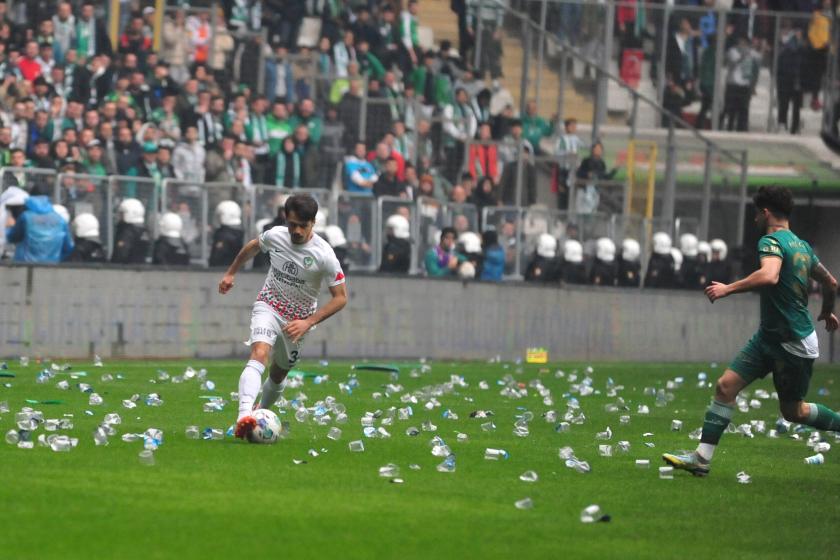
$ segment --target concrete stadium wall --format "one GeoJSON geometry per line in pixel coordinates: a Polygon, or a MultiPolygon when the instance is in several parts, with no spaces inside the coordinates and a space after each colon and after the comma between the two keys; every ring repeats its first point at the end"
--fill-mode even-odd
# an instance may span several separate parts
{"type": "MultiPolygon", "coordinates": [[[[542,287],[521,283],[503,284],[355,275],[349,277],[349,306],[307,336],[303,357],[382,358],[486,359],[498,355],[510,359],[531,346],[546,346],[551,360],[729,361],[758,325],[758,297],[746,294],[711,306],[701,293],[671,291],[542,287]]],[[[216,293],[221,271],[177,269],[0,266],[0,356],[13,357],[21,355],[78,358],[96,353],[104,357],[245,357],[251,307],[265,273],[241,273],[232,292],[225,297],[216,293]]],[[[820,331],[821,361],[830,360],[829,336],[820,331]]]]}

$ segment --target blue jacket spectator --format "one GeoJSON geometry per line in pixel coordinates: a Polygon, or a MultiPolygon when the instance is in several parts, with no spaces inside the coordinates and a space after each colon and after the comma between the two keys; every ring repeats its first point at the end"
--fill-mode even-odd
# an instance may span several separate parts
{"type": "Polygon", "coordinates": [[[363,193],[373,196],[373,187],[378,179],[378,174],[372,164],[366,160],[365,155],[366,148],[364,143],[360,142],[355,145],[354,155],[346,157],[343,170],[344,184],[345,191],[353,193],[363,193]]]}
{"type": "Polygon", "coordinates": [[[501,281],[503,276],[505,264],[505,251],[498,242],[498,236],[495,231],[489,230],[483,233],[483,245],[484,249],[483,264],[480,279],[486,281],[501,281]]]}
{"type": "Polygon", "coordinates": [[[12,243],[17,243],[14,260],[20,262],[57,263],[69,256],[74,247],[68,224],[53,208],[47,196],[30,196],[25,203],[25,210],[17,219],[15,225],[7,230],[7,240],[12,243]]]}

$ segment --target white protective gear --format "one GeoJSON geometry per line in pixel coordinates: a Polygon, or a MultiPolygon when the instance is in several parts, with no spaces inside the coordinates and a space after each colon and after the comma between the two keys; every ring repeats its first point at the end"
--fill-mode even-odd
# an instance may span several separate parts
{"type": "Polygon", "coordinates": [[[481,240],[479,235],[473,232],[464,232],[459,237],[458,241],[462,246],[465,253],[472,254],[482,253],[481,240]]]}
{"type": "Polygon", "coordinates": [[[134,198],[128,198],[121,202],[118,208],[118,214],[122,222],[133,225],[143,225],[145,220],[145,208],[142,203],[142,202],[134,198]]]}
{"type": "Polygon", "coordinates": [[[672,248],[670,253],[674,262],[674,270],[679,273],[684,259],[682,252],[676,248],[672,248]]]}
{"type": "Polygon", "coordinates": [[[217,219],[222,226],[235,227],[241,226],[242,222],[242,214],[241,207],[235,202],[231,200],[225,200],[218,204],[215,211],[217,219]]]}
{"type": "Polygon", "coordinates": [[[653,235],[653,250],[655,254],[666,255],[670,254],[672,243],[671,237],[666,232],[658,232],[653,235]]]}
{"type": "Polygon", "coordinates": [[[615,261],[616,248],[615,244],[611,239],[604,237],[597,239],[596,246],[596,256],[599,260],[607,263],[611,263],[615,261]]]}
{"type": "Polygon", "coordinates": [[[402,239],[410,239],[410,225],[408,219],[399,214],[394,214],[389,217],[386,222],[386,228],[390,230],[395,238],[402,239]]]}
{"type": "Polygon", "coordinates": [[[536,251],[538,256],[545,258],[552,259],[556,257],[558,243],[555,237],[547,233],[541,233],[538,238],[537,247],[536,251]]]}
{"type": "Polygon", "coordinates": [[[23,206],[29,197],[28,193],[19,187],[11,186],[0,194],[0,204],[7,206],[23,206]]]}
{"type": "Polygon", "coordinates": [[[161,216],[159,223],[160,236],[175,239],[180,239],[183,228],[183,222],[181,218],[178,214],[171,212],[167,212],[161,216]]]}
{"type": "Polygon", "coordinates": [[[583,260],[583,248],[580,242],[576,240],[566,240],[564,247],[564,261],[571,263],[581,263],[583,260]]]}
{"type": "Polygon", "coordinates": [[[70,219],[70,215],[68,209],[64,206],[60,204],[53,204],[53,210],[63,218],[66,223],[70,224],[71,220],[70,219]]]}
{"type": "Polygon", "coordinates": [[[321,235],[325,232],[327,225],[327,214],[324,210],[320,209],[316,212],[315,222],[313,228],[314,233],[321,235]]]}
{"type": "Polygon", "coordinates": [[[640,259],[641,249],[639,242],[631,238],[625,238],[622,243],[622,260],[629,262],[636,262],[640,259]]]}
{"type": "Polygon", "coordinates": [[[698,254],[698,246],[699,242],[696,236],[690,233],[687,233],[680,236],[680,250],[685,257],[695,258],[698,254]]]}
{"type": "Polygon", "coordinates": [[[99,237],[100,233],[100,225],[98,220],[92,213],[81,213],[73,220],[72,225],[73,235],[78,238],[83,239],[94,239],[99,237]]]}
{"type": "Polygon", "coordinates": [[[711,247],[709,243],[705,241],[700,241],[698,244],[698,255],[704,255],[706,259],[706,263],[711,261],[711,251],[712,253],[711,247]]]}
{"type": "Polygon", "coordinates": [[[264,218],[257,221],[255,225],[255,232],[258,237],[263,231],[265,226],[273,220],[269,218],[264,218]]]}
{"type": "Polygon", "coordinates": [[[328,243],[329,243],[331,247],[335,248],[344,247],[347,243],[346,238],[344,233],[340,227],[336,225],[326,226],[324,234],[328,243]]]}
{"type": "Polygon", "coordinates": [[[475,267],[472,262],[466,261],[460,264],[458,271],[458,274],[461,279],[474,279],[476,275],[476,271],[475,267]]]}
{"type": "Polygon", "coordinates": [[[720,261],[726,260],[728,249],[727,244],[723,240],[719,239],[713,239],[710,243],[712,253],[718,253],[720,261]]]}

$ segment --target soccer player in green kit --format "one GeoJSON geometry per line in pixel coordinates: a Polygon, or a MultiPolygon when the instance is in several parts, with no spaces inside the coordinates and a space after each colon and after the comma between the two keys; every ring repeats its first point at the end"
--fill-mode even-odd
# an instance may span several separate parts
{"type": "Polygon", "coordinates": [[[821,283],[823,302],[818,321],[825,321],[825,327],[829,332],[838,329],[838,319],[834,312],[838,282],[820,262],[807,242],[799,239],[789,228],[789,217],[793,209],[792,193],[784,187],[766,186],[760,188],[754,199],[757,226],[763,235],[758,244],[761,267],[746,278],[730,284],[713,282],[704,292],[712,303],[729,295],[755,290],[760,292],[761,317],[759,330],[749,341],[717,382],[714,398],[705,415],[700,443],[695,451],[683,454],[663,454],[664,461],[676,468],[685,470],[697,476],[708,476],[714,451],[732,417],[737,394],[756,379],[763,378],[772,370],[774,385],[779,397],[780,410],[786,420],[811,426],[819,430],[840,431],[840,414],[822,405],[805,401],[815,359],[819,356],[818,342],[814,325],[807,307],[809,276],[821,283]]]}

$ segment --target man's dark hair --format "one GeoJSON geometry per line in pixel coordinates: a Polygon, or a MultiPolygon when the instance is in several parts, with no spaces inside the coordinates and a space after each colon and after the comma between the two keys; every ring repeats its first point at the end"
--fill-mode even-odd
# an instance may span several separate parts
{"type": "Polygon", "coordinates": [[[498,244],[498,233],[494,230],[487,230],[482,233],[482,241],[485,248],[498,244]]]}
{"type": "Polygon", "coordinates": [[[456,230],[452,227],[447,226],[442,229],[441,234],[441,240],[443,240],[448,234],[452,234],[453,236],[457,238],[457,234],[456,230]]]}
{"type": "Polygon", "coordinates": [[[777,218],[789,218],[792,213],[794,205],[792,193],[788,188],[776,185],[761,186],[753,198],[754,204],[758,210],[766,209],[777,218]]]}
{"type": "Polygon", "coordinates": [[[315,199],[308,195],[292,195],[285,201],[285,213],[288,217],[292,212],[300,219],[307,222],[314,221],[318,211],[318,204],[315,199]]]}

